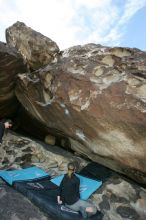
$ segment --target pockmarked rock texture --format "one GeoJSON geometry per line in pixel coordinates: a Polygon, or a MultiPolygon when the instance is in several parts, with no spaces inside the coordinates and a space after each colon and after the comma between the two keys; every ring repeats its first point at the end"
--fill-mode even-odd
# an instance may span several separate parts
{"type": "Polygon", "coordinates": [[[138,185],[121,178],[121,177],[115,175],[115,176],[111,177],[103,186],[103,187],[98,190],[98,192],[94,193],[91,198],[96,204],[99,210],[101,210],[104,215],[103,220],[126,220],[130,219],[135,220],[145,220],[146,216],[146,202],[145,198],[146,194],[146,190],[139,187],[138,185]],[[142,202],[139,201],[141,200],[142,202]]]}
{"type": "MultiPolygon", "coordinates": [[[[40,167],[50,174],[52,177],[60,175],[66,173],[67,169],[67,163],[70,161],[75,161],[78,165],[79,170],[86,166],[90,162],[84,159],[83,159],[56,146],[52,147],[39,141],[31,140],[30,138],[19,135],[11,132],[4,136],[4,140],[2,146],[1,145],[2,152],[0,152],[1,157],[0,162],[0,169],[16,169],[28,167],[34,165],[40,167]]],[[[103,220],[146,220],[146,189],[143,188],[136,184],[131,181],[129,182],[125,177],[124,179],[114,172],[112,172],[112,175],[110,175],[99,189],[95,192],[94,192],[90,198],[101,212],[104,213],[103,220]]],[[[26,219],[30,220],[35,219],[42,220],[46,220],[45,214],[39,212],[39,207],[36,207],[20,194],[15,191],[11,188],[7,186],[4,182],[0,181],[0,215],[3,220],[10,220],[15,219],[26,220],[26,219]]],[[[49,220],[51,218],[46,218],[49,220]]]]}
{"type": "Polygon", "coordinates": [[[21,103],[30,114],[53,131],[70,139],[71,147],[76,152],[128,176],[141,183],[146,183],[146,128],[146,53],[137,49],[123,48],[118,47],[112,48],[94,44],[88,44],[86,45],[72,47],[62,52],[59,60],[52,64],[31,73],[19,74],[16,90],[17,97],[21,103]]]}
{"type": "Polygon", "coordinates": [[[30,139],[30,138],[19,135],[11,131],[3,136],[3,143],[0,149],[0,169],[6,169],[10,168],[17,169],[28,167],[32,165],[38,166],[42,168],[52,176],[61,174],[63,171],[63,173],[67,171],[67,163],[70,161],[77,161],[80,166],[80,167],[84,167],[87,163],[84,159],[78,157],[71,153],[66,151],[63,149],[56,146],[52,146],[43,142],[35,140],[30,139]]]}
{"type": "Polygon", "coordinates": [[[35,31],[27,26],[23,23],[21,22],[17,22],[10,27],[6,29],[6,39],[8,44],[13,47],[17,48],[17,50],[21,53],[23,57],[27,62],[30,69],[31,70],[35,70],[43,66],[52,62],[56,59],[57,59],[57,55],[59,51],[59,49],[56,43],[47,37],[46,37],[40,33],[35,31]]]}
{"type": "Polygon", "coordinates": [[[22,73],[26,71],[27,71],[26,65],[24,62],[22,57],[18,51],[14,48],[9,47],[8,45],[2,42],[0,42],[0,118],[2,118],[10,116],[16,111],[18,106],[18,102],[15,95],[15,89],[14,91],[16,80],[16,76],[18,73],[22,73]]]}

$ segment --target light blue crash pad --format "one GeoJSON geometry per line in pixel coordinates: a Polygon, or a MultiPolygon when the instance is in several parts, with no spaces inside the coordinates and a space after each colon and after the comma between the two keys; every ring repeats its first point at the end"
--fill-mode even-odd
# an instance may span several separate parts
{"type": "MultiPolygon", "coordinates": [[[[76,174],[77,178],[78,176],[80,180],[80,198],[84,200],[87,200],[93,192],[94,192],[102,185],[102,181],[93,180],[89,178],[81,176],[81,175],[76,174]]],[[[51,183],[52,182],[58,186],[60,186],[60,184],[64,176],[65,175],[62,175],[51,179],[51,183]]]]}
{"type": "Polygon", "coordinates": [[[35,166],[32,167],[24,169],[9,171],[0,171],[0,177],[5,180],[5,181],[11,185],[14,183],[12,182],[18,181],[22,181],[38,179],[40,178],[49,176],[48,173],[47,173],[41,169],[35,166]]]}

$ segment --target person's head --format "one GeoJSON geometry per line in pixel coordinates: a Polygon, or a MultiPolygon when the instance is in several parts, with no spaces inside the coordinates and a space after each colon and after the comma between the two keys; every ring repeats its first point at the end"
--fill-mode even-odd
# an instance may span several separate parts
{"type": "Polygon", "coordinates": [[[68,167],[67,165],[68,169],[68,176],[71,177],[74,172],[75,172],[76,168],[74,163],[72,162],[68,163],[68,167]]]}
{"type": "Polygon", "coordinates": [[[9,120],[5,120],[4,125],[6,129],[11,128],[13,124],[11,119],[7,119],[9,120]]]}

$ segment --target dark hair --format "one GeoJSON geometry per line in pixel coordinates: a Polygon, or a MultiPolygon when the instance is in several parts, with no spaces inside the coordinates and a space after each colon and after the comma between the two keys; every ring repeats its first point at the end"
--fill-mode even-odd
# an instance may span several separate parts
{"type": "Polygon", "coordinates": [[[73,162],[69,162],[71,163],[68,163],[67,168],[68,166],[68,173],[67,174],[69,178],[71,178],[73,173],[74,173],[76,167],[74,163],[73,162]]]}
{"type": "Polygon", "coordinates": [[[10,119],[3,118],[1,121],[2,123],[9,122],[7,123],[13,124],[12,120],[10,119]]]}
{"type": "Polygon", "coordinates": [[[74,170],[75,168],[75,163],[71,162],[67,164],[69,165],[67,166],[69,170],[74,170]]]}
{"type": "Polygon", "coordinates": [[[11,119],[5,119],[4,123],[7,122],[10,124],[14,124],[13,123],[11,119]]]}

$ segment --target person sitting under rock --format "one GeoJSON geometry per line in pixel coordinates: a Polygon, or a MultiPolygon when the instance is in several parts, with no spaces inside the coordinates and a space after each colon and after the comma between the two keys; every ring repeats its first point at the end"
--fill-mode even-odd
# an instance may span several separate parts
{"type": "Polygon", "coordinates": [[[74,163],[69,163],[68,166],[68,170],[67,174],[65,174],[63,179],[60,185],[59,195],[57,196],[57,200],[58,204],[63,204],[67,207],[75,211],[80,211],[84,220],[87,219],[89,219],[89,217],[97,213],[97,208],[93,203],[86,201],[80,199],[79,187],[80,185],[80,180],[75,174],[75,170],[76,168],[74,163]]]}
{"type": "Polygon", "coordinates": [[[12,120],[10,119],[6,119],[8,120],[2,121],[0,123],[0,146],[2,143],[2,137],[3,139],[5,129],[8,129],[12,127],[12,120]]]}

